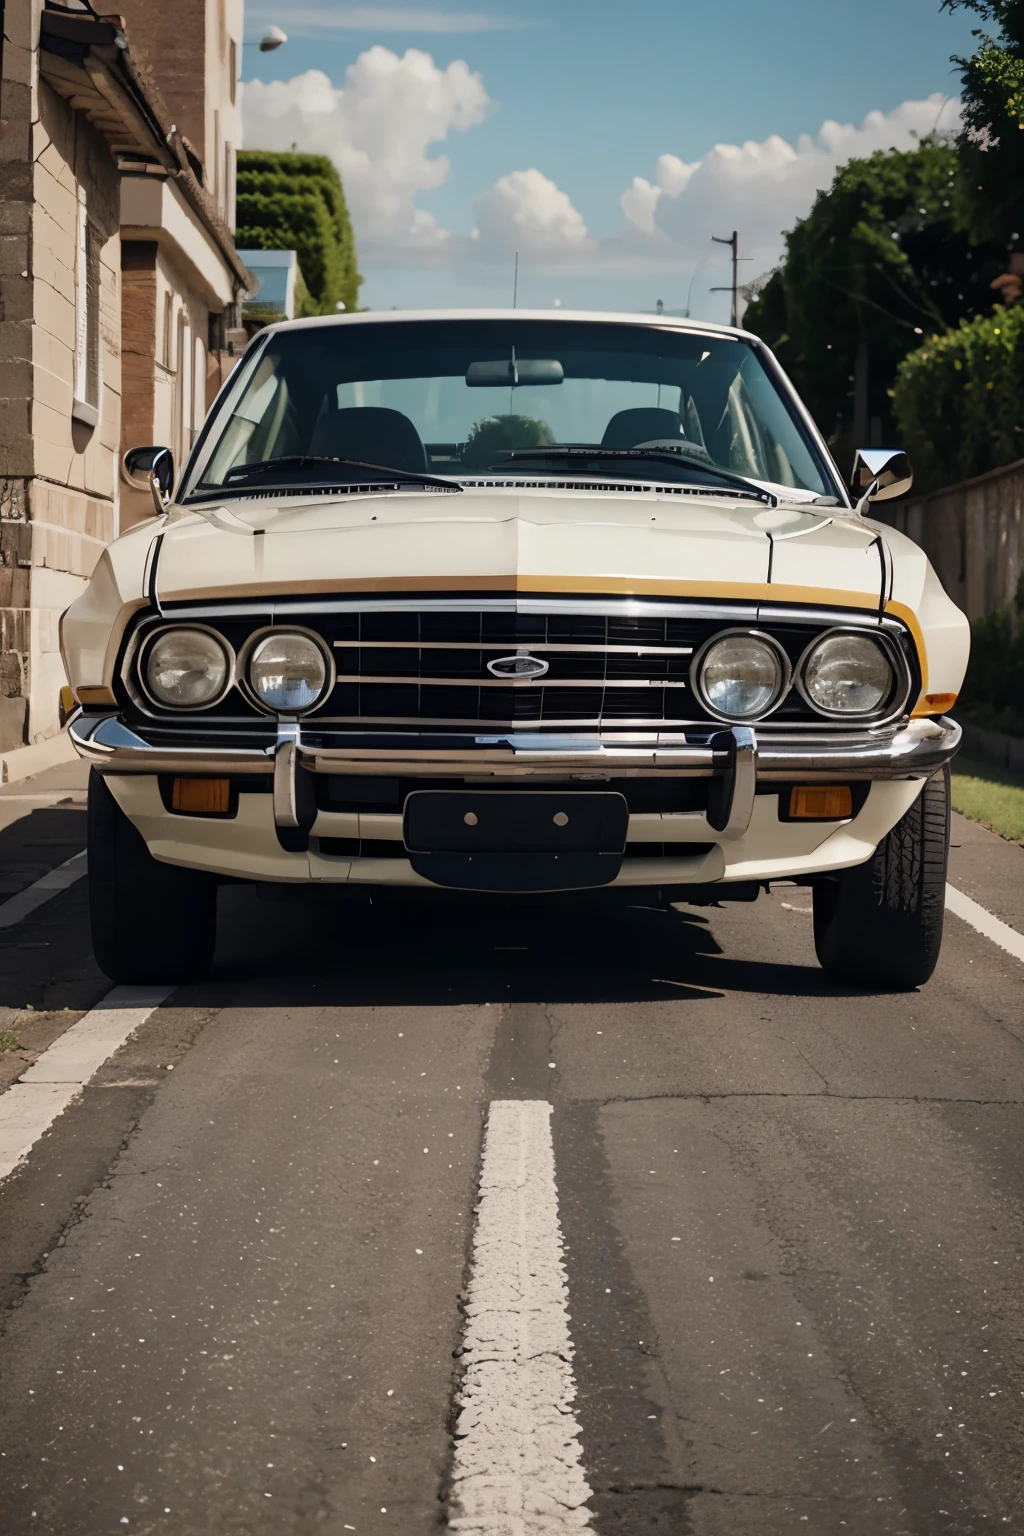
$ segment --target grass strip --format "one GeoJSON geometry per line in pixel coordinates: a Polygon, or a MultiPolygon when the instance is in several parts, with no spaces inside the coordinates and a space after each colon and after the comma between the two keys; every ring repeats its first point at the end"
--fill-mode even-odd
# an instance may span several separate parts
{"type": "Polygon", "coordinates": [[[968,759],[959,754],[952,763],[952,806],[959,813],[989,828],[1008,840],[1024,845],[1024,777],[1008,770],[968,759]]]}

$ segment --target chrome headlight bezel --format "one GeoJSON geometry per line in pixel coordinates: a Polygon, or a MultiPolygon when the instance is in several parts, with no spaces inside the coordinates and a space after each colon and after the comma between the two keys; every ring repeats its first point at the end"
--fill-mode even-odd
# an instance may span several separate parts
{"type": "Polygon", "coordinates": [[[810,641],[801,654],[794,670],[795,686],[801,698],[816,715],[827,720],[855,723],[880,722],[902,714],[908,701],[911,685],[910,671],[905,658],[890,634],[883,630],[853,625],[837,625],[821,632],[810,641]],[[890,684],[888,691],[878,705],[866,711],[830,710],[816,701],[810,693],[805,680],[806,666],[813,654],[823,642],[842,636],[867,640],[876,646],[889,666],[890,684]]]}
{"type": "Polygon", "coordinates": [[[717,632],[710,636],[693,656],[690,669],[690,681],[694,696],[709,715],[714,719],[730,725],[746,725],[755,724],[768,718],[779,708],[791,690],[793,679],[792,663],[783,646],[774,636],[758,629],[735,626],[717,632]],[[775,695],[769,705],[757,713],[744,716],[724,713],[711,703],[704,689],[702,679],[704,665],[709,651],[721,642],[733,636],[760,642],[774,654],[779,670],[779,680],[775,695]]]}
{"type": "Polygon", "coordinates": [[[264,626],[249,636],[240,654],[237,673],[238,684],[247,699],[264,714],[273,718],[295,719],[308,717],[322,707],[332,695],[336,680],[336,671],[334,658],[321,635],[309,628],[298,624],[264,626]],[[282,710],[269,705],[260,695],[251,682],[250,669],[255,652],[264,641],[298,635],[314,644],[324,661],[325,679],[322,691],[314,702],[301,709],[282,710]]]}
{"type": "Polygon", "coordinates": [[[235,681],[236,655],[230,643],[220,631],[205,623],[188,621],[176,623],[164,623],[146,633],[139,646],[134,670],[141,690],[148,704],[157,710],[185,715],[195,712],[206,712],[221,703],[230,691],[235,681]],[[212,637],[224,654],[226,666],[223,684],[215,696],[202,703],[173,704],[159,698],[151,688],[148,676],[148,659],[153,646],[163,636],[177,632],[198,632],[212,637]]]}

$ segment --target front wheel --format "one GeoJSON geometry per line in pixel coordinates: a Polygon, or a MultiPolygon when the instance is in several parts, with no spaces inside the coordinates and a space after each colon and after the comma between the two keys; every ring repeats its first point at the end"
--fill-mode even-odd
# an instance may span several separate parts
{"type": "Polygon", "coordinates": [[[814,939],[818,959],[830,981],[849,987],[906,990],[925,984],[934,971],[941,945],[950,829],[950,775],[948,765],[925,782],[917,800],[883,840],[867,863],[840,872],[835,878],[816,885],[813,892],[814,939]]]}
{"type": "Polygon", "coordinates": [[[121,809],[102,776],[94,770],[90,773],[88,800],[88,875],[93,951],[101,970],[117,983],[178,983],[193,979],[209,968],[215,948],[217,883],[215,876],[158,861],[151,855],[142,836],[121,809]]]}

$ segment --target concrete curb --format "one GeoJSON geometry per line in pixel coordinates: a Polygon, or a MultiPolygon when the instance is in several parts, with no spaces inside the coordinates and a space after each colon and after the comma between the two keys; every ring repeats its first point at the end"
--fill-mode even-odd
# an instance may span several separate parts
{"type": "Polygon", "coordinates": [[[77,755],[67,733],[62,731],[58,735],[43,741],[8,751],[0,755],[0,784],[16,782],[52,767],[75,760],[77,755]]]}
{"type": "Polygon", "coordinates": [[[1014,737],[998,732],[984,729],[965,721],[960,721],[963,733],[961,751],[965,756],[995,766],[1007,768],[1016,773],[1024,774],[1024,738],[1014,737]]]}

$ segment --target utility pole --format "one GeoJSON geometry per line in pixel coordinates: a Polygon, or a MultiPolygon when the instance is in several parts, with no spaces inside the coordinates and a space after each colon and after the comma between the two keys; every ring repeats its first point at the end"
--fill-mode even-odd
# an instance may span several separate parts
{"type": "Polygon", "coordinates": [[[740,259],[738,253],[738,232],[734,230],[730,237],[711,237],[713,242],[727,245],[731,248],[732,262],[732,280],[731,287],[714,287],[709,291],[726,291],[731,292],[731,318],[730,323],[734,326],[738,326],[738,266],[740,259]]]}

